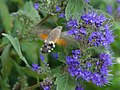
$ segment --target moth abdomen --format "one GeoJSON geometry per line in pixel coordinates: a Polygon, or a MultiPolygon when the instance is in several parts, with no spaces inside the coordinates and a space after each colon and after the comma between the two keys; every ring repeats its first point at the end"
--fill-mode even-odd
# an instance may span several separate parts
{"type": "Polygon", "coordinates": [[[44,53],[50,53],[55,47],[55,43],[52,41],[45,41],[43,47],[42,45],[41,52],[44,53]]]}

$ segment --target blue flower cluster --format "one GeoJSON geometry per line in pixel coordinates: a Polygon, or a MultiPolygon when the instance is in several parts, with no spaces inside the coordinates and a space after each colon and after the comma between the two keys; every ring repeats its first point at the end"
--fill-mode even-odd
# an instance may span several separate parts
{"type": "Polygon", "coordinates": [[[117,7],[117,13],[119,17],[120,15],[120,6],[117,7]]]}
{"type": "Polygon", "coordinates": [[[35,2],[37,3],[34,3],[34,7],[37,11],[39,8],[39,3],[35,2]]]}
{"type": "Polygon", "coordinates": [[[74,89],[77,90],[84,90],[84,88],[80,86],[78,86],[74,89]]]}
{"type": "Polygon", "coordinates": [[[111,25],[109,23],[109,19],[107,18],[102,14],[100,15],[95,12],[91,11],[93,12],[88,12],[82,15],[81,18],[81,22],[77,23],[79,22],[75,19],[71,19],[71,17],[67,23],[67,28],[69,29],[68,33],[69,35],[73,35],[75,39],[81,42],[84,42],[84,40],[89,40],[85,42],[88,42],[91,47],[91,45],[94,46],[105,46],[109,45],[114,41],[114,37],[112,31],[113,30],[110,30],[111,25]]]}
{"type": "Polygon", "coordinates": [[[50,78],[45,78],[44,80],[40,85],[43,89],[44,90],[51,90],[51,85],[53,85],[52,79],[50,78]]]}
{"type": "Polygon", "coordinates": [[[50,86],[40,86],[44,89],[42,90],[50,90],[50,86]]]}
{"type": "Polygon", "coordinates": [[[111,5],[107,5],[106,9],[107,13],[109,13],[111,16],[113,12],[113,9],[111,5]]]}
{"type": "Polygon", "coordinates": [[[116,0],[116,2],[120,3],[120,0],[116,0]]]}
{"type": "Polygon", "coordinates": [[[101,14],[102,15],[99,15],[95,12],[90,12],[83,14],[81,17],[81,18],[85,23],[86,24],[90,24],[94,26],[94,24],[97,28],[98,27],[102,26],[105,21],[106,21],[106,17],[105,16],[101,14]]]}
{"type": "Polygon", "coordinates": [[[83,0],[87,3],[89,3],[91,1],[89,0],[83,0]]]}
{"type": "Polygon", "coordinates": [[[40,68],[41,67],[37,64],[32,64],[32,71],[38,71],[40,68]]]}
{"type": "Polygon", "coordinates": [[[112,65],[112,60],[110,56],[111,55],[109,55],[105,53],[100,54],[96,57],[92,57],[91,55],[91,60],[87,59],[83,59],[84,55],[83,57],[80,51],[81,50],[73,50],[72,52],[72,56],[67,56],[66,58],[66,62],[68,66],[68,71],[70,74],[72,76],[78,79],[81,78],[89,82],[91,81],[98,86],[101,86],[108,83],[108,67],[112,65]]]}
{"type": "Polygon", "coordinates": [[[57,4],[56,8],[56,12],[59,13],[59,18],[65,18],[65,15],[62,11],[61,6],[60,8],[57,4]]]}

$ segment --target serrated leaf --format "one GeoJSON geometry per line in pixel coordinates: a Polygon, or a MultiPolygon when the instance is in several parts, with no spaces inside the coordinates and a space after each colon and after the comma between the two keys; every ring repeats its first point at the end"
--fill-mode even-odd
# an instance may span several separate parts
{"type": "Polygon", "coordinates": [[[80,12],[82,12],[83,8],[84,5],[82,0],[69,0],[67,6],[65,10],[65,15],[67,20],[70,20],[68,19],[72,16],[74,18],[75,18],[79,19],[80,17],[80,12]]]}
{"type": "Polygon", "coordinates": [[[12,65],[12,64],[9,59],[9,53],[11,45],[7,45],[4,50],[1,56],[1,61],[2,67],[1,71],[5,85],[8,87],[10,87],[9,82],[8,76],[9,76],[11,71],[12,65]]]}
{"type": "Polygon", "coordinates": [[[22,59],[29,68],[29,63],[28,65],[27,61],[23,55],[21,51],[20,45],[18,39],[16,38],[14,38],[8,34],[1,34],[6,37],[7,37],[7,38],[11,43],[18,55],[19,55],[20,59],[22,59]]]}
{"type": "Polygon", "coordinates": [[[55,90],[75,90],[76,85],[75,84],[74,80],[69,76],[70,75],[65,73],[63,74],[56,74],[55,76],[57,77],[55,83],[57,85],[57,89],[55,90]]]}
{"type": "Polygon", "coordinates": [[[8,33],[10,33],[10,32],[12,29],[12,20],[8,11],[8,9],[6,5],[3,1],[4,0],[0,0],[0,13],[4,27],[5,27],[5,31],[8,33]]]}

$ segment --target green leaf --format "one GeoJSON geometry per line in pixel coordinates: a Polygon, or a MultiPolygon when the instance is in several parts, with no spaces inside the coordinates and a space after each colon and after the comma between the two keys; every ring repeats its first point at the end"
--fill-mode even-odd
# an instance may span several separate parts
{"type": "Polygon", "coordinates": [[[12,29],[12,21],[10,15],[8,11],[8,9],[6,5],[3,1],[4,0],[0,0],[0,13],[2,20],[4,26],[7,33],[11,33],[10,32],[12,29]]]}
{"type": "Polygon", "coordinates": [[[26,75],[36,78],[40,77],[38,78],[42,79],[44,78],[48,75],[46,73],[42,73],[38,74],[36,71],[32,71],[31,67],[22,67],[18,65],[14,60],[13,62],[14,64],[18,73],[20,74],[18,75],[21,75],[28,74],[26,75]]]}
{"type": "Polygon", "coordinates": [[[66,57],[64,53],[62,52],[58,52],[58,60],[61,62],[66,63],[66,61],[65,57],[66,57]]]}
{"type": "Polygon", "coordinates": [[[38,78],[43,79],[48,75],[44,73],[45,74],[38,74],[37,72],[33,71],[29,68],[27,67],[23,67],[25,68],[21,68],[23,72],[30,76],[35,77],[33,78],[37,78],[40,77],[38,78]]]}
{"type": "Polygon", "coordinates": [[[39,15],[39,14],[35,8],[34,9],[33,4],[30,0],[28,3],[27,1],[24,7],[24,11],[25,11],[31,15],[33,19],[34,18],[40,18],[39,15]]]}
{"type": "Polygon", "coordinates": [[[19,42],[17,38],[13,38],[13,37],[7,34],[1,34],[6,37],[8,37],[6,38],[10,41],[18,55],[19,55],[20,59],[22,59],[29,68],[29,64],[28,64],[26,59],[25,58],[22,54],[19,42]]]}
{"type": "Polygon", "coordinates": [[[11,45],[7,45],[4,50],[1,56],[1,59],[2,67],[1,71],[5,85],[8,87],[10,87],[9,82],[9,78],[8,77],[10,74],[12,69],[10,68],[12,68],[12,64],[9,58],[9,53],[11,45]]]}
{"type": "Polygon", "coordinates": [[[101,53],[106,52],[106,49],[105,48],[101,46],[102,47],[90,47],[85,50],[87,51],[88,50],[98,52],[96,53],[101,53]]]}
{"type": "Polygon", "coordinates": [[[84,5],[82,0],[69,0],[69,1],[65,10],[65,15],[67,20],[72,16],[74,18],[75,18],[79,19],[80,17],[80,12],[82,12],[84,5]]]}
{"type": "Polygon", "coordinates": [[[7,86],[5,85],[3,80],[0,74],[0,81],[1,79],[0,84],[0,90],[4,89],[5,90],[10,90],[10,88],[9,87],[5,87],[7,86]]]}
{"type": "Polygon", "coordinates": [[[24,56],[25,56],[29,63],[38,63],[38,44],[33,41],[34,42],[26,41],[22,41],[21,44],[21,49],[23,53],[24,51],[24,56]]]}
{"type": "Polygon", "coordinates": [[[70,77],[69,74],[63,73],[65,74],[56,74],[55,76],[57,77],[55,83],[57,85],[57,89],[55,90],[75,90],[76,85],[75,84],[73,78],[70,77]]]}

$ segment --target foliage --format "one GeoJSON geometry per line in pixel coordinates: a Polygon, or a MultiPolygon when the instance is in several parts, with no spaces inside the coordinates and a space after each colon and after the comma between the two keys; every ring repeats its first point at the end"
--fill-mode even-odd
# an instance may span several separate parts
{"type": "MultiPolygon", "coordinates": [[[[120,58],[119,60],[120,54],[120,36],[119,38],[120,32],[120,18],[120,0],[67,0],[0,0],[0,81],[0,90],[94,90],[118,90],[120,85],[120,58]],[[45,42],[44,37],[40,36],[43,34],[48,35],[56,26],[59,32],[58,26],[62,26],[61,36],[57,41],[53,40],[54,42],[49,41],[45,42]],[[43,47],[50,49],[50,52],[48,49],[48,53],[42,53],[41,48],[43,49],[43,47]]],[[[50,35],[53,37],[57,36],[59,33],[58,32],[50,35]]]]}

